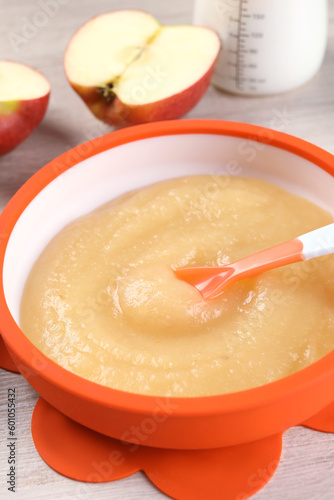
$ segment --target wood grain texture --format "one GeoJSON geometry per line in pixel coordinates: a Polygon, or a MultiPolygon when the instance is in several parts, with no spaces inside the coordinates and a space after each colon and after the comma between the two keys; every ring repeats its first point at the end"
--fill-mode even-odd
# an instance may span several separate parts
{"type": "MultiPolygon", "coordinates": [[[[35,172],[53,158],[75,145],[111,130],[97,121],[69,86],[63,73],[62,59],[65,48],[72,34],[83,22],[97,14],[124,7],[140,8],[149,11],[165,24],[192,22],[193,0],[124,0],[63,0],[54,14],[49,16],[43,26],[29,32],[30,36],[16,48],[10,41],[10,33],[21,34],[25,22],[40,19],[40,25],[44,17],[38,17],[46,0],[0,0],[0,59],[14,59],[37,67],[49,77],[52,85],[51,100],[47,114],[42,124],[26,141],[10,154],[0,158],[0,212],[21,185],[35,172]]],[[[31,415],[38,396],[22,377],[0,370],[0,499],[14,498],[18,500],[84,500],[94,498],[102,500],[154,500],[166,498],[140,473],[118,482],[105,484],[93,484],[81,489],[80,484],[58,475],[41,460],[34,447],[30,431],[31,415]],[[17,491],[15,495],[7,491],[5,482],[8,469],[5,438],[7,434],[6,422],[7,402],[7,390],[14,386],[18,392],[17,399],[18,471],[17,491]]],[[[229,95],[211,87],[198,105],[188,114],[186,118],[215,118],[253,123],[279,129],[307,140],[334,154],[334,0],[329,0],[330,11],[329,28],[329,43],[324,63],[320,71],[314,79],[299,89],[283,95],[259,98],[248,98],[229,95]],[[278,111],[286,116],[285,122],[278,125],[274,118],[278,111]]],[[[258,500],[332,500],[334,496],[334,435],[324,434],[301,428],[293,428],[285,433],[282,459],[275,476],[265,488],[252,498],[258,500]]]]}

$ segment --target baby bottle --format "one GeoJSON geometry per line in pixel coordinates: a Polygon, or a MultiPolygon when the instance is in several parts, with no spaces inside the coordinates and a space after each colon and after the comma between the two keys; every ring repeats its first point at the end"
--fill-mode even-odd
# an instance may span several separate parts
{"type": "Polygon", "coordinates": [[[313,77],[320,67],[325,53],[327,37],[327,17],[328,11],[327,0],[196,0],[195,5],[194,23],[212,28],[221,36],[222,49],[216,65],[212,83],[218,87],[233,93],[249,95],[260,95],[273,94],[288,91],[303,84],[313,77]]]}

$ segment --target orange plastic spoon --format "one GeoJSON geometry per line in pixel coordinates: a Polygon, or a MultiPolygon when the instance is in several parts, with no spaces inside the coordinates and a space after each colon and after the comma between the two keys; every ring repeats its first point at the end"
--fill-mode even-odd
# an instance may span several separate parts
{"type": "Polygon", "coordinates": [[[330,224],[289,241],[259,252],[226,266],[218,267],[193,267],[174,270],[174,272],[178,278],[192,285],[197,288],[205,299],[212,299],[218,297],[229,286],[242,279],[251,277],[269,270],[297,262],[329,254],[334,253],[334,224],[330,224]]]}

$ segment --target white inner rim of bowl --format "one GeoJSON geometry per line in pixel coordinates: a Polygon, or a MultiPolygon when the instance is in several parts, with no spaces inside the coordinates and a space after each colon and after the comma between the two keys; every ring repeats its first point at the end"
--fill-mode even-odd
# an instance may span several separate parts
{"type": "Polygon", "coordinates": [[[33,264],[51,239],[68,223],[125,192],[166,179],[189,175],[207,174],[216,175],[235,175],[258,178],[269,181],[313,202],[334,214],[334,178],[312,163],[296,155],[272,146],[241,138],[206,134],[182,134],[144,139],[119,146],[106,151],[81,162],[59,176],[38,194],[21,215],[13,230],[8,243],[5,257],[3,277],[6,302],[15,321],[19,324],[20,303],[25,283],[33,264]]]}

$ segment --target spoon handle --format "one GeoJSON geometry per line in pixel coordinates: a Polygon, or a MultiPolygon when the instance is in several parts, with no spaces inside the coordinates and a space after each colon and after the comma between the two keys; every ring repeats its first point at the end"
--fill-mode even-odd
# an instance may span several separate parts
{"type": "Polygon", "coordinates": [[[308,260],[313,258],[322,256],[334,253],[334,223],[331,224],[307,233],[297,238],[302,242],[303,246],[303,252],[304,260],[308,260]]]}

